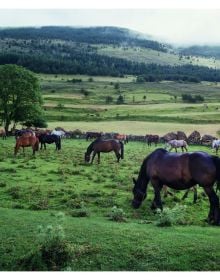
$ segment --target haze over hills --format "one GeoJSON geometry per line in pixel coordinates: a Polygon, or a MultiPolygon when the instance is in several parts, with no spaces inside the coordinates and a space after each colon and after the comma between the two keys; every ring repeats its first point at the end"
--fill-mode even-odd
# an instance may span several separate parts
{"type": "Polygon", "coordinates": [[[95,75],[121,76],[130,74],[134,75],[143,76],[145,80],[159,80],[163,79],[172,80],[198,81],[202,80],[215,81],[220,81],[220,51],[220,47],[216,46],[196,46],[184,48],[177,48],[173,46],[153,40],[153,37],[131,30],[124,28],[110,27],[106,26],[102,27],[70,27],[48,26],[45,27],[4,28],[0,29],[0,64],[12,63],[24,66],[35,72],[48,73],[82,74],[95,75]]]}

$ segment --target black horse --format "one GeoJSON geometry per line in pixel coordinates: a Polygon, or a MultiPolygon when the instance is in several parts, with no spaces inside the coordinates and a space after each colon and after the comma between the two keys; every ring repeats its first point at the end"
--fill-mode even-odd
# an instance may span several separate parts
{"type": "Polygon", "coordinates": [[[140,169],[137,181],[133,178],[134,184],[133,193],[134,197],[132,202],[133,208],[139,208],[142,202],[146,197],[147,186],[150,181],[154,189],[154,199],[151,207],[153,209],[158,207],[162,210],[162,205],[160,193],[163,186],[164,185],[177,190],[189,189],[197,184],[202,187],[209,198],[210,205],[210,209],[208,217],[208,222],[213,222],[217,225],[220,225],[220,218],[219,199],[213,188],[214,183],[220,181],[220,160],[217,156],[212,156],[204,152],[184,153],[185,154],[170,153],[164,149],[157,149],[145,158],[140,169]]]}
{"type": "Polygon", "coordinates": [[[43,145],[44,145],[44,149],[46,149],[46,143],[48,144],[55,143],[56,147],[56,150],[60,150],[61,148],[61,137],[57,135],[51,134],[53,135],[49,134],[41,134],[38,136],[39,140],[40,144],[41,144],[40,148],[41,150],[43,145]]]}
{"type": "Polygon", "coordinates": [[[90,139],[101,138],[102,137],[102,133],[96,132],[86,132],[86,140],[88,141],[90,139]]]}
{"type": "Polygon", "coordinates": [[[120,158],[123,159],[124,157],[124,145],[121,141],[113,140],[115,139],[105,140],[97,139],[94,141],[89,145],[85,154],[85,161],[88,162],[90,161],[90,156],[93,151],[92,159],[91,163],[93,163],[94,158],[97,153],[98,155],[98,163],[100,163],[100,153],[102,152],[107,153],[113,151],[114,151],[118,162],[119,162],[120,158]],[[121,153],[119,152],[120,150],[121,152],[121,153]]]}

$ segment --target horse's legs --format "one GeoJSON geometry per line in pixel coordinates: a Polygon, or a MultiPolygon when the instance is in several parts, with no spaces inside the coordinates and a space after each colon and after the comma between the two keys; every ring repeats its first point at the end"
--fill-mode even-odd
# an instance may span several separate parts
{"type": "Polygon", "coordinates": [[[182,198],[182,200],[185,200],[188,196],[190,189],[187,189],[182,198]]]}
{"type": "Polygon", "coordinates": [[[217,225],[219,225],[220,223],[220,214],[219,203],[219,199],[214,190],[212,185],[212,187],[204,187],[205,192],[209,198],[210,206],[210,210],[208,216],[208,221],[209,223],[213,221],[214,219],[214,223],[217,225]]]}
{"type": "Polygon", "coordinates": [[[161,198],[160,192],[163,186],[163,184],[162,184],[157,180],[151,180],[151,183],[154,189],[154,197],[151,207],[151,209],[160,208],[162,211],[163,209],[161,198]]]}
{"type": "Polygon", "coordinates": [[[120,153],[116,150],[114,150],[117,160],[118,163],[121,157],[120,153]]]}
{"type": "Polygon", "coordinates": [[[193,186],[194,195],[193,199],[193,203],[196,203],[198,198],[197,191],[197,187],[195,186],[193,186]]]}
{"type": "Polygon", "coordinates": [[[92,157],[91,164],[92,164],[96,154],[96,152],[94,150],[92,157]]]}
{"type": "Polygon", "coordinates": [[[97,153],[98,157],[98,164],[100,164],[100,152],[97,153]]]}

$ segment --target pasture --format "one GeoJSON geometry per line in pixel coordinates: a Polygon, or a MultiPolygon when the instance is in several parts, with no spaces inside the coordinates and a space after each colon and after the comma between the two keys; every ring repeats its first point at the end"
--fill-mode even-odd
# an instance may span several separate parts
{"type": "MultiPolygon", "coordinates": [[[[61,151],[55,151],[55,144],[47,145],[47,150],[38,151],[33,158],[31,149],[27,147],[25,156],[20,152],[15,159],[12,152],[16,140],[12,137],[5,140],[0,139],[0,169],[1,173],[0,190],[1,233],[0,250],[0,270],[39,270],[39,227],[52,228],[59,225],[63,230],[65,237],[65,241],[71,248],[71,261],[60,267],[60,270],[83,271],[133,271],[137,270],[150,271],[219,271],[220,244],[219,239],[219,228],[207,224],[204,220],[208,214],[209,201],[200,188],[197,204],[193,204],[193,193],[189,193],[188,199],[181,201],[184,192],[173,192],[174,195],[163,198],[164,206],[173,209],[177,204],[181,206],[185,205],[184,218],[181,225],[174,225],[170,227],[158,227],[155,223],[158,219],[158,214],[153,213],[150,208],[153,195],[152,189],[150,185],[148,195],[141,208],[136,210],[131,207],[132,193],[132,178],[137,176],[141,164],[145,156],[154,150],[155,146],[147,147],[147,143],[131,142],[125,146],[125,158],[118,164],[113,153],[101,154],[101,164],[97,165],[97,158],[92,165],[84,163],[84,154],[90,142],[82,140],[63,139],[61,151]]],[[[190,146],[189,151],[203,150],[212,153],[210,147],[190,146]]],[[[51,270],[57,270],[55,265],[51,270]]]]}
{"type": "Polygon", "coordinates": [[[44,105],[45,115],[49,124],[49,128],[53,128],[58,125],[70,130],[79,129],[83,131],[90,130],[109,132],[115,131],[123,133],[144,135],[147,133],[155,133],[160,135],[172,131],[181,130],[189,134],[196,129],[202,134],[210,134],[216,136],[219,129],[218,125],[220,121],[219,83],[210,83],[204,82],[197,84],[193,83],[161,82],[135,83],[135,77],[129,76],[123,78],[105,77],[94,77],[75,75],[39,75],[44,101],[44,105]],[[204,102],[198,103],[182,103],[182,94],[199,95],[204,97],[204,102]],[[120,95],[123,96],[124,104],[117,104],[117,100],[120,95]],[[112,98],[110,102],[105,102],[108,97],[112,98]],[[132,125],[128,124],[132,121],[132,125]]]}

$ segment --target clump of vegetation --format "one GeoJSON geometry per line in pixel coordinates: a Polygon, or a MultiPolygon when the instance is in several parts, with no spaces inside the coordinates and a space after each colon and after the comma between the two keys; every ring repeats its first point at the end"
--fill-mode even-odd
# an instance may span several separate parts
{"type": "Polygon", "coordinates": [[[188,94],[182,94],[182,100],[185,102],[193,103],[202,102],[204,101],[204,97],[200,95],[196,95],[193,97],[192,95],[188,94]]]}
{"type": "Polygon", "coordinates": [[[116,207],[118,206],[113,206],[110,213],[109,212],[109,216],[110,220],[118,222],[126,222],[126,215],[123,209],[121,208],[116,207]]]}
{"type": "Polygon", "coordinates": [[[79,208],[75,209],[69,211],[69,214],[73,217],[88,217],[90,216],[90,212],[89,211],[85,206],[84,202],[82,200],[79,205],[79,208]]]}
{"type": "Polygon", "coordinates": [[[176,206],[171,209],[167,207],[162,210],[164,211],[162,211],[159,209],[157,209],[157,219],[155,223],[158,226],[162,227],[176,225],[181,225],[186,224],[186,216],[185,218],[186,210],[186,206],[180,205],[177,204],[176,206]]]}
{"type": "MultiPolygon", "coordinates": [[[[19,262],[22,270],[43,271],[59,271],[63,269],[71,263],[73,255],[74,248],[67,240],[64,233],[63,227],[60,225],[49,225],[45,226],[39,226],[38,231],[36,238],[37,242],[37,249],[28,256],[23,258],[19,262]]],[[[60,220],[61,215],[56,217],[60,220]]]]}

